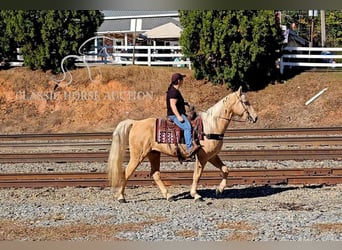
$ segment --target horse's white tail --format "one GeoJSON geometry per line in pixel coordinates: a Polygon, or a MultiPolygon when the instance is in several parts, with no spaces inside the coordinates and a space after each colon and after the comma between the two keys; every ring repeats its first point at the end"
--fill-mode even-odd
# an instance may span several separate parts
{"type": "Polygon", "coordinates": [[[129,133],[133,123],[133,120],[129,119],[120,122],[115,129],[113,133],[111,147],[108,162],[108,177],[111,181],[111,185],[114,187],[118,187],[120,185],[121,181],[124,177],[123,172],[123,165],[122,167],[124,157],[126,150],[126,146],[128,145],[129,133]]]}

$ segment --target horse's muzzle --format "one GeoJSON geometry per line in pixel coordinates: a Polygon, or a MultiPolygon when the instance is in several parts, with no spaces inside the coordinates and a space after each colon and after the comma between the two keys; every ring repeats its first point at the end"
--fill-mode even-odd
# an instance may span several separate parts
{"type": "Polygon", "coordinates": [[[251,123],[256,123],[258,119],[258,117],[257,116],[253,117],[252,116],[248,116],[248,121],[251,123]]]}

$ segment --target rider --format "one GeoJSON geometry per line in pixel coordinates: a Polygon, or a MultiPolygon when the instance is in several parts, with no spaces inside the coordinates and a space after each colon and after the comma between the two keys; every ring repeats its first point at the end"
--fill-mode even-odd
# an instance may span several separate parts
{"type": "Polygon", "coordinates": [[[184,135],[187,151],[188,157],[190,157],[200,148],[196,143],[192,141],[192,128],[190,123],[186,115],[185,105],[187,105],[179,89],[182,86],[185,75],[178,73],[174,73],[171,78],[171,82],[166,93],[167,115],[170,120],[171,120],[184,131],[184,135]]]}

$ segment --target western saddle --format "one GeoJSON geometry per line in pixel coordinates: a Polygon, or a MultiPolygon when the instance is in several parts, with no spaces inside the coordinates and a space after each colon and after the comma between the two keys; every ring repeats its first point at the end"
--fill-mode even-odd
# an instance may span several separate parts
{"type": "MultiPolygon", "coordinates": [[[[180,151],[178,144],[185,143],[183,130],[174,123],[174,122],[167,118],[156,118],[156,129],[155,138],[156,142],[160,143],[173,144],[176,146],[177,154],[178,158],[181,163],[185,160],[180,151]]],[[[195,143],[199,145],[199,141],[203,139],[203,125],[201,117],[197,115],[195,111],[193,106],[191,106],[188,118],[191,124],[192,128],[192,138],[195,143]]]]}

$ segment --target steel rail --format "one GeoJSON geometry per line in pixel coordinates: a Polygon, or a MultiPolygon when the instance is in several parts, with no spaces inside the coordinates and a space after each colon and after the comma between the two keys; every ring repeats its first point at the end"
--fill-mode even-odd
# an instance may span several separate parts
{"type": "MultiPolygon", "coordinates": [[[[303,168],[301,169],[274,169],[270,170],[260,169],[250,169],[230,170],[227,181],[227,186],[242,185],[329,185],[342,184],[342,168],[333,169],[329,168],[303,168]]],[[[0,188],[20,188],[65,187],[109,187],[110,184],[107,178],[107,173],[50,173],[33,173],[29,174],[0,174],[0,188]]],[[[167,186],[176,185],[191,185],[193,172],[189,170],[183,170],[181,171],[161,171],[161,177],[167,186]]],[[[136,171],[133,176],[129,179],[127,186],[150,186],[155,184],[149,171],[136,171]]],[[[218,185],[221,179],[221,173],[218,171],[204,171],[199,184],[205,186],[209,186],[218,185]]]]}
{"type": "MultiPolygon", "coordinates": [[[[287,149],[257,150],[228,150],[220,151],[219,155],[223,161],[228,161],[257,160],[271,160],[275,161],[280,160],[342,160],[342,148],[338,148],[336,149],[287,149]]],[[[53,153],[49,152],[47,153],[4,153],[0,154],[0,163],[17,163],[52,162],[57,162],[61,163],[68,162],[105,162],[108,160],[109,152],[73,152],[53,153]]],[[[166,162],[178,161],[176,157],[172,157],[161,153],[161,161],[166,162]]],[[[128,163],[129,157],[128,150],[125,155],[124,161],[128,163]]]]}
{"type": "MultiPolygon", "coordinates": [[[[287,137],[237,137],[233,138],[227,137],[224,138],[223,143],[228,145],[245,144],[258,144],[260,145],[271,144],[275,146],[283,144],[287,144],[289,147],[305,145],[308,146],[342,146],[342,135],[337,135],[335,136],[317,136],[311,137],[305,136],[295,137],[291,136],[287,137]]],[[[97,139],[92,141],[83,139],[81,140],[73,139],[73,141],[67,140],[69,141],[60,140],[54,141],[50,140],[46,142],[47,141],[4,141],[0,142],[0,148],[24,148],[41,147],[45,148],[60,147],[75,147],[76,149],[81,147],[84,148],[91,147],[106,148],[110,147],[111,141],[109,140],[101,140],[97,139]]]]}
{"type": "MultiPolygon", "coordinates": [[[[225,137],[244,136],[284,136],[293,135],[327,135],[342,134],[342,127],[321,127],[317,128],[287,128],[265,129],[227,129],[225,133],[225,137]]],[[[56,140],[79,139],[111,139],[112,136],[112,132],[96,132],[92,133],[63,133],[41,134],[0,134],[0,141],[11,140],[49,140],[53,139],[56,140]]]]}

